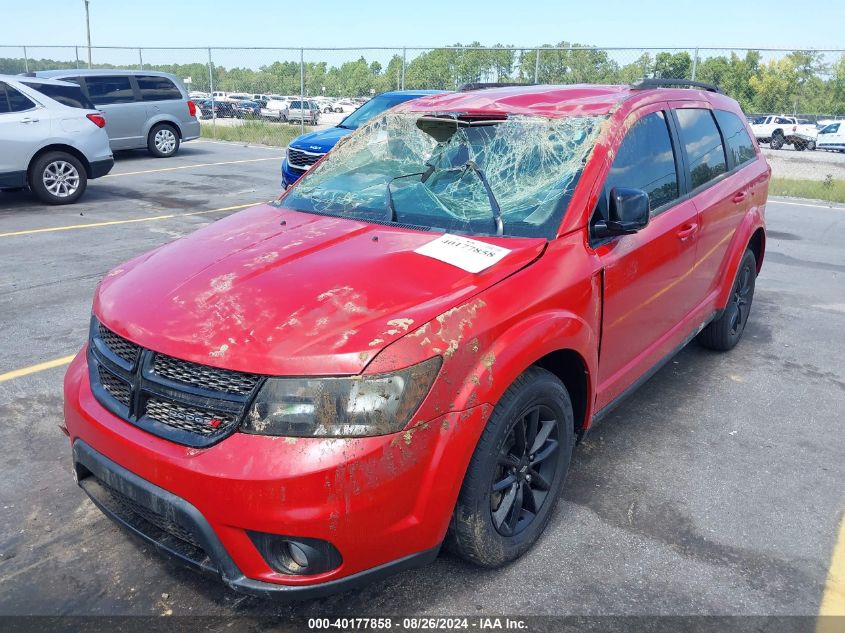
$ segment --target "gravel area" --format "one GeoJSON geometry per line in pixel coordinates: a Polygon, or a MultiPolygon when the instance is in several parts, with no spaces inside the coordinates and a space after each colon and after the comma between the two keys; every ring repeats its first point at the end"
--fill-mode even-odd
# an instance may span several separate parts
{"type": "Polygon", "coordinates": [[[836,180],[845,180],[845,153],[837,153],[819,150],[813,151],[796,151],[789,147],[785,147],[780,150],[772,150],[763,145],[763,152],[772,168],[774,177],[807,180],[813,180],[824,181],[829,175],[836,180]]]}

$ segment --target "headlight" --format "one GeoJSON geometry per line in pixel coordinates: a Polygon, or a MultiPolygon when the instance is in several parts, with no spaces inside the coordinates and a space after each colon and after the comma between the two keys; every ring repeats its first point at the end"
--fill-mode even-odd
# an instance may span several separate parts
{"type": "Polygon", "coordinates": [[[410,367],[388,374],[336,378],[272,378],[267,380],[257,395],[241,428],[245,433],[280,436],[303,437],[355,437],[383,435],[398,432],[406,426],[428,393],[441,366],[441,357],[436,357],[410,367]]]}

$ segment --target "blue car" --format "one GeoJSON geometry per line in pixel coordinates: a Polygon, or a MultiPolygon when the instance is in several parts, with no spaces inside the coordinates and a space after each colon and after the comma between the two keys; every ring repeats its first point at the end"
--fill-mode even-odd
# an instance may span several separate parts
{"type": "Polygon", "coordinates": [[[299,136],[290,143],[286,151],[286,156],[282,164],[282,185],[285,189],[297,181],[308,169],[333,148],[338,141],[379,114],[403,102],[425,96],[445,92],[437,90],[402,90],[383,93],[375,96],[345,118],[338,126],[312,132],[299,136]]]}

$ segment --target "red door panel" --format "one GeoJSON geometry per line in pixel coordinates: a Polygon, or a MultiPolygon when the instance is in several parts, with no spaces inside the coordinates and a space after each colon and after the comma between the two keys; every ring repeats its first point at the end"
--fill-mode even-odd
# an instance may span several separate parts
{"type": "Polygon", "coordinates": [[[597,252],[604,266],[604,311],[597,400],[596,407],[600,409],[620,394],[645,372],[681,342],[670,337],[672,330],[698,302],[697,296],[690,291],[691,275],[696,259],[698,212],[693,203],[687,200],[652,218],[648,226],[637,234],[623,237],[599,247],[597,252]]]}

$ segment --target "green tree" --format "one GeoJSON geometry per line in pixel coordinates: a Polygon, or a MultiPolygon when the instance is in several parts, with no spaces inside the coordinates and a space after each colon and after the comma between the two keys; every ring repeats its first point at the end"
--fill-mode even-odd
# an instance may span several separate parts
{"type": "Polygon", "coordinates": [[[686,51],[675,53],[664,52],[657,53],[655,59],[654,76],[658,78],[678,78],[691,79],[692,58],[686,51]]]}

